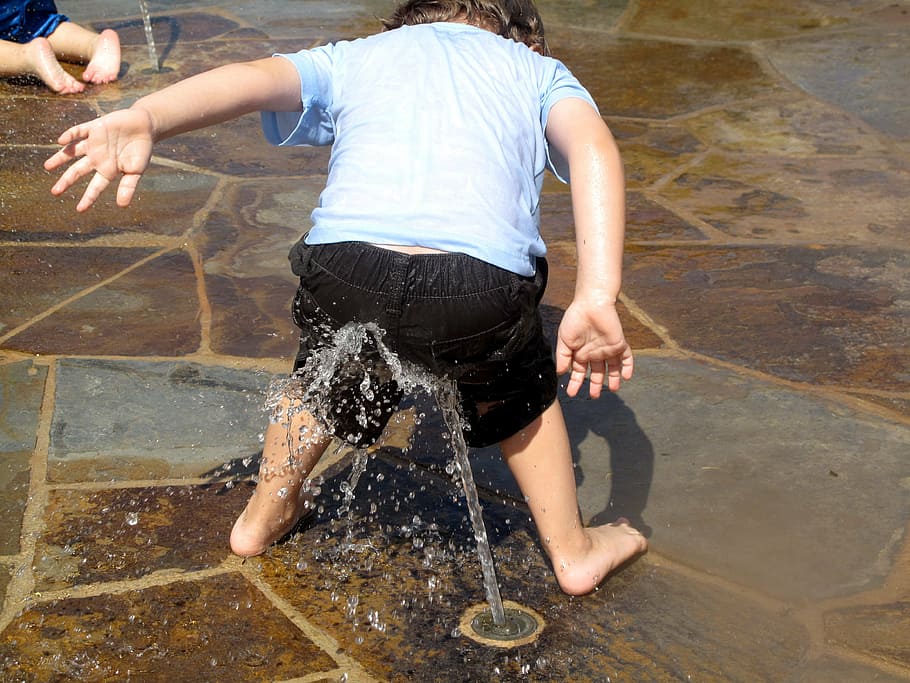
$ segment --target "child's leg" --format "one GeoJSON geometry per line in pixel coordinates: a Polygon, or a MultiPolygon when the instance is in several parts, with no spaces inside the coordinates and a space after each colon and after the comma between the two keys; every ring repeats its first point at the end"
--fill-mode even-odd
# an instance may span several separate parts
{"type": "Polygon", "coordinates": [[[63,94],[81,93],[85,88],[84,84],[74,78],[61,67],[55,55],[54,49],[46,38],[36,38],[28,43],[22,44],[9,41],[0,41],[0,76],[32,75],[38,77],[53,91],[63,94]]]}
{"type": "Polygon", "coordinates": [[[88,63],[83,75],[83,81],[97,84],[115,81],[120,71],[121,55],[119,36],[111,29],[106,29],[99,34],[72,22],[66,20],[57,27],[48,39],[58,58],[64,61],[76,63],[88,63]]]}
{"type": "Polygon", "coordinates": [[[553,565],[560,587],[568,594],[582,595],[593,591],[612,570],[627,560],[647,549],[646,539],[623,519],[608,525],[585,528],[580,517],[570,446],[563,416],[559,403],[555,402],[529,426],[500,444],[508,465],[528,503],[543,546],[553,565]]]}
{"type": "Polygon", "coordinates": [[[288,417],[286,401],[281,408],[284,412],[281,420],[269,424],[266,433],[258,484],[246,507],[235,522],[230,538],[231,550],[238,555],[246,557],[260,554],[290,531],[311,506],[312,497],[303,486],[310,472],[318,461],[331,440],[309,413],[299,412],[288,417]]]}

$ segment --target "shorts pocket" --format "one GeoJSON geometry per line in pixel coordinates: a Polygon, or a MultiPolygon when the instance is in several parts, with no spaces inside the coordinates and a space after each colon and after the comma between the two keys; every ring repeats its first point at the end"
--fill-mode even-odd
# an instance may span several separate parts
{"type": "Polygon", "coordinates": [[[512,320],[508,320],[483,332],[462,337],[430,342],[431,352],[436,363],[445,366],[461,366],[466,371],[470,366],[492,361],[507,359],[516,349],[520,341],[514,333],[521,322],[521,317],[512,320]]]}

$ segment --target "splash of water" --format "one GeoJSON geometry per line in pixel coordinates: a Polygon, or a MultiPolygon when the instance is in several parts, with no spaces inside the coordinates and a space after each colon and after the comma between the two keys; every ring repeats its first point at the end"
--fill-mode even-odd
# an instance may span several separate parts
{"type": "Polygon", "coordinates": [[[139,6],[143,21],[145,34],[147,42],[149,55],[153,70],[157,72],[161,70],[153,33],[151,19],[147,5],[146,0],[139,0],[139,6]]]}
{"type": "MultiPolygon", "coordinates": [[[[450,432],[454,458],[451,471],[458,473],[467,504],[483,576],[484,589],[494,624],[502,626],[506,620],[489,542],[482,515],[482,509],[468,456],[468,449],[464,437],[456,383],[450,380],[438,378],[419,367],[401,360],[382,342],[382,331],[373,324],[349,323],[335,333],[332,345],[314,353],[307,359],[300,373],[307,378],[306,384],[295,377],[273,383],[269,401],[273,411],[273,420],[290,421],[291,415],[275,412],[278,406],[295,406],[284,411],[306,410],[315,414],[325,414],[324,402],[338,367],[348,359],[358,359],[368,336],[372,339],[395,380],[406,394],[421,390],[433,396],[442,413],[445,425],[450,432]]],[[[343,497],[338,518],[348,517],[356,486],[367,465],[369,456],[366,450],[356,449],[350,478],[341,485],[343,497]]],[[[367,394],[372,391],[370,374],[365,369],[360,388],[367,394]]],[[[365,424],[366,416],[358,416],[358,422],[365,424]]],[[[353,543],[349,536],[345,544],[353,543]]],[[[347,533],[351,533],[350,523],[347,533]]]]}

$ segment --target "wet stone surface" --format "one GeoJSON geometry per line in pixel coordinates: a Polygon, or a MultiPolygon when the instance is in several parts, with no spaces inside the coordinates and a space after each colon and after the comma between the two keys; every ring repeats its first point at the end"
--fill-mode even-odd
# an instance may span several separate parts
{"type": "MultiPolygon", "coordinates": [[[[636,356],[636,378],[614,397],[564,399],[583,516],[597,523],[625,515],[649,537],[650,553],[616,573],[592,596],[571,599],[560,592],[528,518],[528,509],[496,448],[471,453],[503,596],[539,612],[548,625],[534,642],[511,651],[481,646],[456,631],[464,610],[484,604],[481,573],[463,500],[445,469],[451,455],[431,405],[414,400],[359,484],[348,522],[337,519],[351,452],[333,454],[316,514],[288,542],[244,563],[229,553],[227,536],[252,487],[263,427],[262,394],[269,378],[286,374],[298,342],[288,312],[296,284],[285,255],[305,229],[326,175],[328,149],[269,147],[254,116],[161,142],[132,209],[118,209],[110,196],[85,215],[73,212],[77,192],[51,198],[52,176],[41,168],[63,129],[212,66],[374,33],[392,0],[273,2],[175,0],[149,2],[162,71],[153,73],[136,2],[85,0],[65,8],[75,22],[118,29],[124,49],[120,80],[75,96],[56,96],[33,79],[0,79],[0,591],[0,679],[31,681],[538,681],[899,681],[910,677],[907,643],[910,374],[907,316],[910,153],[907,64],[910,8],[905,0],[776,1],[539,0],[551,49],[589,86],[622,151],[627,182],[628,250],[620,315],[636,356]]],[[[547,176],[541,206],[551,274],[542,312],[550,337],[574,294],[576,247],[568,187],[547,176]]]]}
{"type": "Polygon", "coordinates": [[[766,94],[776,91],[776,86],[749,52],[737,47],[687,44],[657,41],[618,39],[596,32],[570,31],[558,27],[548,34],[552,52],[582,79],[605,116],[621,116],[663,119],[711,106],[766,94]],[[603,65],[613,65],[606,71],[603,65]]]}
{"type": "Polygon", "coordinates": [[[81,192],[71,191],[56,199],[49,194],[54,180],[42,167],[43,161],[53,153],[54,149],[24,147],[3,149],[5,160],[11,166],[0,166],[0,203],[4,208],[4,215],[0,220],[0,239],[13,242],[64,241],[74,244],[96,238],[137,234],[139,242],[151,235],[166,237],[179,236],[193,227],[193,215],[204,206],[215,185],[216,179],[210,175],[166,168],[153,163],[137,193],[134,207],[127,211],[116,206],[112,197],[103,198],[90,212],[76,215],[75,206],[81,192]],[[41,211],[32,211],[34,206],[41,206],[41,211]]]}
{"type": "Polygon", "coordinates": [[[443,474],[413,468],[405,461],[380,457],[371,461],[360,482],[349,518],[338,519],[337,490],[347,471],[325,478],[319,513],[300,533],[259,560],[262,579],[310,619],[318,619],[344,649],[382,680],[470,681],[475,680],[519,680],[523,675],[548,680],[605,680],[605,674],[620,680],[737,679],[754,675],[772,680],[796,666],[805,650],[805,635],[799,626],[758,606],[744,606],[738,597],[671,575],[643,560],[615,576],[593,596],[574,600],[560,593],[545,558],[532,539],[534,533],[525,513],[516,505],[484,501],[484,514],[492,541],[502,597],[526,605],[543,616],[547,625],[534,643],[505,651],[479,645],[456,630],[462,613],[475,602],[483,602],[480,571],[464,506],[443,474]],[[773,661],[756,655],[746,643],[750,641],[777,653],[773,661]],[[687,604],[685,624],[678,621],[680,605],[687,604]],[[353,545],[346,550],[341,540],[350,532],[353,545]],[[732,632],[743,637],[739,646],[729,638],[732,632]],[[299,585],[312,586],[311,592],[301,593],[299,585]]]}
{"type": "MultiPolygon", "coordinates": [[[[143,263],[136,253],[125,253],[120,257],[135,262],[122,275],[100,289],[89,288],[81,297],[33,323],[10,339],[7,348],[42,354],[66,353],[129,356],[180,356],[196,352],[200,345],[199,305],[193,264],[186,252],[170,251],[143,263]]],[[[76,261],[85,259],[85,249],[73,253],[76,261]]],[[[52,287],[54,282],[45,280],[44,287],[52,287]]],[[[83,281],[84,273],[75,275],[83,281]]]]}
{"type": "Polygon", "coordinates": [[[104,681],[145,680],[149,681],[190,680],[182,676],[189,674],[196,680],[241,681],[287,680],[315,671],[335,669],[335,663],[281,614],[271,609],[263,595],[238,574],[224,574],[203,580],[183,581],[115,594],[54,600],[34,607],[21,614],[0,636],[0,672],[6,680],[81,680],[104,681]]]}
{"type": "Polygon", "coordinates": [[[634,300],[644,302],[653,318],[668,329],[670,335],[688,348],[710,356],[723,358],[790,380],[876,389],[908,390],[908,373],[891,370],[909,366],[906,343],[907,254],[888,249],[830,248],[744,248],[676,247],[672,248],[630,248],[626,267],[625,290],[634,300]]]}
{"type": "Polygon", "coordinates": [[[158,477],[198,476],[231,460],[252,457],[262,449],[257,439],[268,423],[265,411],[265,392],[271,377],[263,372],[247,372],[183,362],[143,362],[125,363],[85,360],[60,361],[57,376],[56,408],[51,431],[48,459],[49,478],[54,481],[102,481],[112,479],[148,479],[158,477]],[[131,400],[125,403],[122,396],[131,396],[131,400]]]}
{"type": "Polygon", "coordinates": [[[248,485],[230,486],[215,484],[201,487],[173,487],[119,488],[93,491],[60,489],[52,493],[46,509],[46,528],[36,547],[34,568],[37,590],[57,590],[88,584],[141,578],[162,570],[191,571],[216,567],[229,555],[228,542],[229,522],[239,514],[252,490],[248,485]],[[209,518],[214,524],[204,523],[209,518]]]}
{"type": "Polygon", "coordinates": [[[903,636],[910,627],[910,602],[905,600],[881,605],[856,607],[836,610],[826,615],[825,622],[825,629],[828,639],[841,645],[848,645],[873,659],[885,661],[889,664],[906,667],[910,664],[910,646],[903,636]]]}
{"type": "Polygon", "coordinates": [[[870,160],[842,159],[820,159],[810,166],[800,160],[710,155],[701,160],[697,169],[691,168],[674,180],[666,195],[678,207],[701,216],[712,226],[733,238],[753,238],[788,242],[794,239],[827,242],[888,244],[908,230],[908,221],[904,209],[910,196],[910,168],[903,162],[882,158],[870,160]],[[838,231],[837,239],[832,237],[830,228],[847,211],[859,204],[863,205],[865,219],[854,223],[850,229],[838,231]]]}

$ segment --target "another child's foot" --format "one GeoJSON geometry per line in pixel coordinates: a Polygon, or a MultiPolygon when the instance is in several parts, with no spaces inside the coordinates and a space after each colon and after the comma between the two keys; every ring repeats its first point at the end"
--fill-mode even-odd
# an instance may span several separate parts
{"type": "Polygon", "coordinates": [[[96,84],[110,83],[118,78],[121,62],[121,48],[118,34],[113,29],[105,29],[99,35],[95,42],[91,58],[82,76],[84,81],[96,84]]]}
{"type": "Polygon", "coordinates": [[[249,557],[261,554],[292,530],[297,523],[313,509],[313,495],[305,484],[294,489],[293,485],[285,487],[264,486],[260,483],[232,528],[230,539],[230,545],[233,552],[241,557],[249,557]]]}
{"type": "Polygon", "coordinates": [[[647,550],[648,545],[644,536],[630,525],[627,519],[621,518],[614,523],[584,529],[588,542],[588,549],[575,558],[553,557],[553,563],[557,579],[563,591],[571,595],[583,595],[591,592],[615,569],[625,562],[647,550]]]}
{"type": "Polygon", "coordinates": [[[46,38],[35,38],[25,46],[27,59],[32,68],[32,74],[38,77],[53,91],[62,94],[70,94],[82,92],[85,88],[84,84],[80,82],[65,71],[58,61],[50,43],[46,38]]]}

